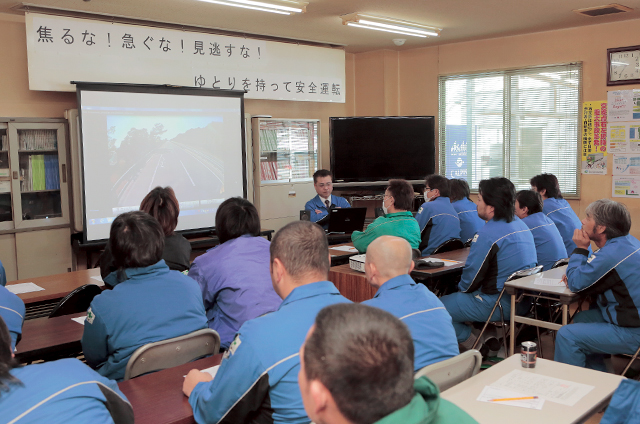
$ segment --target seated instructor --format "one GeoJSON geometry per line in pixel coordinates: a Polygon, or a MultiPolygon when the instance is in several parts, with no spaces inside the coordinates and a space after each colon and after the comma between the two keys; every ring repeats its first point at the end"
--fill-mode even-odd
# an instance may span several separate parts
{"type": "Polygon", "coordinates": [[[537,175],[530,180],[531,188],[540,194],[543,200],[543,208],[542,212],[555,223],[563,239],[566,251],[566,257],[569,257],[573,252],[576,246],[572,238],[575,230],[581,228],[581,221],[571,207],[568,202],[564,199],[560,190],[558,179],[555,175],[546,173],[537,175]]]}
{"type": "Polygon", "coordinates": [[[381,236],[371,243],[366,251],[365,272],[367,280],[377,291],[374,298],[361,303],[382,309],[392,314],[404,322],[410,329],[415,349],[414,367],[416,371],[426,366],[459,355],[459,349],[451,318],[440,300],[422,284],[416,284],[409,274],[414,267],[411,248],[406,240],[392,236],[381,236]]]}
{"type": "Polygon", "coordinates": [[[368,245],[379,236],[386,235],[393,235],[403,238],[408,241],[412,249],[418,249],[420,242],[420,227],[410,211],[413,205],[414,195],[413,187],[407,181],[398,179],[390,180],[385,192],[382,205],[385,216],[378,217],[372,223],[367,226],[365,232],[354,231],[351,238],[354,245],[361,253],[366,252],[368,245]]]}
{"type": "Polygon", "coordinates": [[[109,244],[120,283],[111,290],[105,290],[93,299],[87,312],[82,340],[82,346],[86,362],[105,377],[119,381],[123,380],[127,363],[135,350],[146,344],[184,335],[208,327],[201,293],[197,282],[177,271],[170,270],[162,258],[165,237],[161,226],[155,218],[141,210],[120,214],[111,224],[109,244]]]}
{"type": "Polygon", "coordinates": [[[425,184],[424,197],[425,201],[418,211],[416,218],[421,230],[421,240],[420,247],[424,256],[432,254],[435,249],[443,243],[451,239],[460,238],[461,229],[458,214],[452,205],[449,199],[449,183],[446,177],[435,174],[425,177],[425,184]]]}
{"type": "Polygon", "coordinates": [[[542,212],[543,202],[539,193],[531,190],[523,190],[518,192],[516,196],[515,211],[516,215],[529,227],[534,238],[536,248],[538,265],[543,265],[543,270],[550,270],[557,260],[567,258],[565,247],[561,236],[555,224],[542,212]]]}
{"type": "Polygon", "coordinates": [[[409,331],[403,323],[385,311],[360,304],[340,304],[327,307],[320,311],[300,351],[300,369],[298,380],[305,409],[310,419],[315,423],[334,424],[366,423],[371,424],[460,424],[477,423],[474,419],[457,406],[446,400],[440,398],[438,387],[425,376],[414,381],[414,348],[409,331]]]}
{"type": "Polygon", "coordinates": [[[310,218],[311,222],[316,222],[328,216],[329,211],[331,207],[340,208],[349,208],[350,206],[347,200],[341,197],[332,195],[333,186],[331,172],[325,169],[320,169],[313,174],[314,184],[314,189],[318,192],[316,196],[305,204],[305,210],[310,211],[310,218]]]}
{"type": "Polygon", "coordinates": [[[299,364],[298,351],[319,310],[328,305],[349,301],[340,294],[332,282],[327,281],[330,265],[330,257],[325,232],[316,224],[304,221],[296,221],[285,226],[276,233],[270,246],[271,276],[274,289],[284,300],[277,311],[245,322],[240,329],[225,356],[213,381],[210,375],[196,370],[191,370],[184,381],[183,390],[188,397],[197,423],[238,423],[259,422],[288,423],[308,423],[297,383],[299,364]]]}
{"type": "MultiPolygon", "coordinates": [[[[485,321],[489,316],[508,277],[514,272],[536,266],[537,256],[533,237],[528,227],[519,219],[514,217],[515,188],[511,181],[503,177],[495,177],[480,181],[477,207],[479,217],[487,222],[474,237],[458,287],[461,291],[440,298],[452,318],[458,341],[465,349],[470,349],[478,336],[467,323],[485,321]]],[[[505,318],[510,314],[510,302],[508,296],[503,296],[501,300],[505,318]]],[[[496,320],[500,317],[498,307],[491,318],[496,320]]]]}
{"type": "Polygon", "coordinates": [[[597,308],[579,312],[575,317],[572,324],[564,326],[557,333],[554,359],[559,362],[605,371],[602,354],[633,354],[640,345],[640,274],[637,269],[640,262],[640,242],[629,234],[631,226],[631,217],[627,209],[623,204],[606,199],[601,199],[590,204],[585,211],[586,216],[582,221],[582,228],[575,230],[573,240],[577,246],[570,258],[566,271],[566,284],[571,291],[585,295],[597,295],[597,308]],[[592,240],[600,250],[590,255],[587,251],[592,240]]]}

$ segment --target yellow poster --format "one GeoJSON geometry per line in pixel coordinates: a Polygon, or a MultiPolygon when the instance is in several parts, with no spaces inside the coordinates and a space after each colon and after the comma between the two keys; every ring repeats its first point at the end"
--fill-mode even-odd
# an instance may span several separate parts
{"type": "Polygon", "coordinates": [[[593,102],[583,102],[582,153],[582,174],[593,174],[606,175],[607,171],[607,101],[595,101],[593,102]]]}

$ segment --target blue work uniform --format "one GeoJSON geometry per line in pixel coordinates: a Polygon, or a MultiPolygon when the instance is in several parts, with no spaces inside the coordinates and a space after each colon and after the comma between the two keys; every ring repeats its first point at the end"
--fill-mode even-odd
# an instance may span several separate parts
{"type": "Polygon", "coordinates": [[[318,312],[326,306],[350,301],[342,296],[330,281],[322,281],[296,287],[284,300],[277,311],[246,322],[242,326],[226,354],[213,381],[197,383],[189,398],[196,423],[244,423],[249,422],[272,423],[309,423],[302,401],[298,385],[299,359],[299,350],[318,312]]]}
{"type": "Polygon", "coordinates": [[[537,255],[537,261],[538,265],[543,265],[543,270],[551,269],[554,263],[558,260],[566,258],[566,249],[562,237],[553,221],[541,212],[529,215],[521,220],[530,228],[534,239],[537,255]]]}
{"type": "Polygon", "coordinates": [[[400,275],[389,280],[382,284],[372,299],[362,302],[364,304],[382,309],[392,314],[404,322],[411,332],[414,343],[415,351],[414,367],[416,372],[426,366],[455,356],[459,354],[458,344],[451,317],[440,300],[422,284],[416,284],[409,275],[400,275]]]}
{"type": "Polygon", "coordinates": [[[7,381],[10,389],[0,394],[0,422],[64,424],[114,424],[134,423],[133,408],[115,382],[100,375],[77,359],[73,358],[15,368],[9,373],[23,384],[7,381]]]}
{"type": "Polygon", "coordinates": [[[458,214],[458,217],[460,221],[460,226],[461,230],[460,237],[462,241],[466,243],[469,240],[484,226],[485,221],[478,216],[476,204],[467,198],[462,199],[451,203],[458,214]]]}
{"type": "Polygon", "coordinates": [[[431,255],[435,249],[443,243],[451,239],[460,238],[461,231],[459,218],[448,197],[444,197],[440,196],[429,202],[423,203],[418,212],[415,218],[419,225],[421,233],[421,242],[420,247],[423,255],[431,255]]]}
{"type": "Polygon", "coordinates": [[[568,288],[573,292],[585,295],[597,295],[598,308],[578,313],[574,319],[574,323],[561,327],[557,334],[554,360],[569,364],[603,370],[602,354],[633,354],[640,345],[640,274],[637,267],[640,262],[640,243],[634,236],[626,235],[608,240],[602,248],[589,257],[588,250],[577,248],[571,256],[566,271],[568,288]]]}
{"type": "Polygon", "coordinates": [[[355,248],[361,253],[366,252],[369,244],[379,237],[385,235],[389,235],[403,238],[408,241],[412,249],[417,249],[420,244],[420,227],[410,211],[403,211],[402,212],[390,213],[379,217],[369,224],[364,232],[358,231],[353,232],[351,238],[355,248]]]}
{"type": "Polygon", "coordinates": [[[22,333],[22,329],[25,313],[25,303],[16,294],[12,293],[4,286],[0,286],[0,315],[3,319],[9,331],[11,338],[11,348],[14,352],[18,338],[22,333]]]}
{"type": "Polygon", "coordinates": [[[111,290],[106,290],[94,298],[87,313],[82,340],[82,346],[86,362],[104,376],[119,381],[123,380],[127,362],[136,349],[146,344],[184,335],[208,326],[199,286],[194,280],[177,271],[169,270],[163,259],[149,267],[125,269],[127,280],[118,284],[111,290]]]}
{"type": "Polygon", "coordinates": [[[570,257],[576,246],[572,239],[575,229],[582,228],[582,223],[569,204],[565,199],[548,198],[544,200],[543,213],[554,222],[563,240],[566,251],[566,257],[570,257]]]}
{"type": "Polygon", "coordinates": [[[629,379],[623,379],[613,395],[599,424],[618,424],[622,423],[629,424],[638,424],[640,420],[638,413],[640,410],[640,382],[629,379]]]}
{"type": "Polygon", "coordinates": [[[188,275],[197,281],[201,289],[209,327],[217,331],[220,336],[222,349],[228,348],[236,333],[244,322],[270,312],[277,310],[282,301],[273,288],[270,273],[270,242],[264,238],[246,235],[228,241],[211,249],[194,260],[188,275]]]}
{"type": "MultiPolygon", "coordinates": [[[[316,222],[324,218],[328,215],[328,210],[321,197],[317,195],[305,204],[305,210],[310,211],[310,218],[311,222],[316,222]],[[316,209],[320,211],[320,213],[316,213],[316,209]]],[[[351,206],[347,200],[339,196],[331,195],[330,198],[331,203],[330,206],[341,208],[350,208],[351,206]]]]}
{"type": "MultiPolygon", "coordinates": [[[[537,257],[534,240],[530,230],[519,218],[515,217],[509,224],[504,220],[491,219],[478,232],[474,238],[457,288],[461,291],[444,296],[441,300],[452,318],[458,341],[463,342],[467,340],[471,333],[471,327],[464,323],[486,321],[506,281],[511,274],[517,271],[534,267],[537,261],[537,257]]],[[[505,317],[510,315],[510,302],[506,295],[501,300],[505,317]]],[[[500,320],[499,310],[497,307],[491,320],[500,320]]]]}

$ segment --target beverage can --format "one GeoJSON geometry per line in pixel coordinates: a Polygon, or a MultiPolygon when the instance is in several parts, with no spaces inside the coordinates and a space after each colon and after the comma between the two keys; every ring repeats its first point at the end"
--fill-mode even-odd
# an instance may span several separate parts
{"type": "Polygon", "coordinates": [[[522,342],[521,347],[521,361],[522,367],[527,368],[535,368],[536,361],[537,355],[537,345],[535,342],[527,341],[526,342],[522,342]]]}

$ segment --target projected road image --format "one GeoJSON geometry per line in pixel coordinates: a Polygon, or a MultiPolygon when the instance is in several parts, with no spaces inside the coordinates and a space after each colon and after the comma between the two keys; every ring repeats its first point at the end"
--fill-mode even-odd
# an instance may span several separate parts
{"type": "Polygon", "coordinates": [[[218,151],[220,142],[216,140],[215,126],[219,119],[215,117],[200,118],[164,117],[127,117],[115,116],[108,119],[109,135],[109,163],[113,170],[111,174],[112,191],[117,199],[117,205],[121,207],[138,205],[144,196],[156,186],[172,186],[180,202],[223,198],[224,188],[224,162],[211,152],[218,151]]]}

